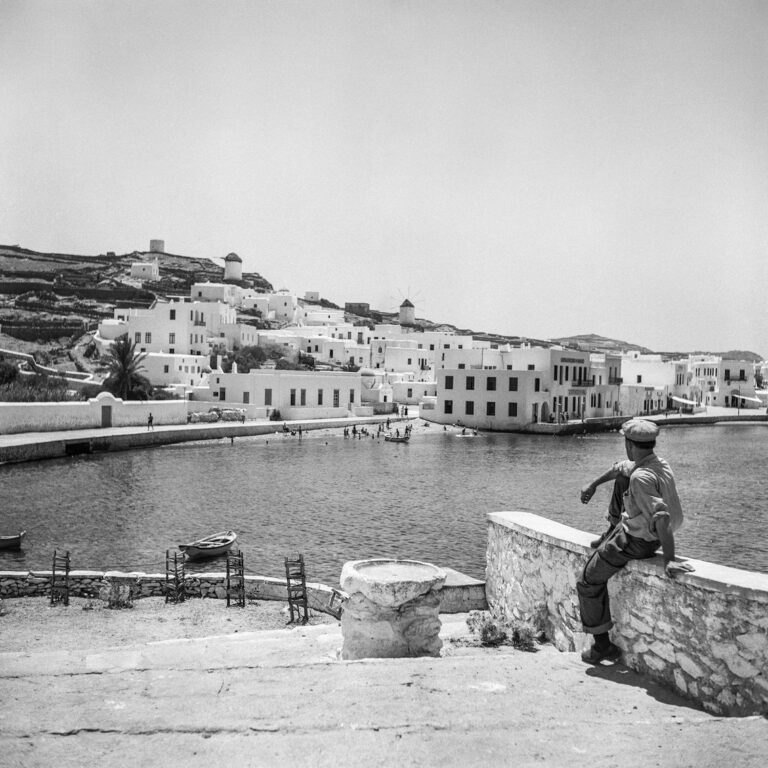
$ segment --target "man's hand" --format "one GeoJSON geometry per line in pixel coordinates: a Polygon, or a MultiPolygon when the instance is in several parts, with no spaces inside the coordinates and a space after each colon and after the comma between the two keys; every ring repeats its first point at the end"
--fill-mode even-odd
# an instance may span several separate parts
{"type": "Polygon", "coordinates": [[[682,573],[691,572],[695,570],[693,566],[686,562],[676,561],[670,561],[665,564],[665,572],[671,579],[682,573]]]}
{"type": "Polygon", "coordinates": [[[587,504],[591,499],[595,493],[596,489],[592,484],[588,484],[583,486],[580,492],[580,498],[582,503],[587,504]]]}

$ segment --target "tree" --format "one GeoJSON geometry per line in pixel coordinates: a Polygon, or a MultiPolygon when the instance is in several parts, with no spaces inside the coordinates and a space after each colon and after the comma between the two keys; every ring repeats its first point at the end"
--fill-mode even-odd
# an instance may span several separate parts
{"type": "Polygon", "coordinates": [[[147,399],[151,386],[149,380],[140,372],[145,370],[142,362],[147,354],[136,352],[134,342],[129,339],[128,335],[124,334],[115,340],[106,360],[109,366],[109,374],[104,383],[104,389],[125,400],[147,399]]]}

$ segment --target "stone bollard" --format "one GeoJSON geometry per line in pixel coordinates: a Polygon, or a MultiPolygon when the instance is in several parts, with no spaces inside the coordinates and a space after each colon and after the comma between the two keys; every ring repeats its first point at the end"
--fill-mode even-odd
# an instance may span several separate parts
{"type": "Polygon", "coordinates": [[[348,562],[344,565],[340,580],[342,588],[349,596],[342,613],[341,623],[343,638],[342,659],[387,658],[422,656],[438,656],[442,645],[439,635],[441,625],[439,617],[439,591],[445,582],[446,572],[431,564],[409,560],[373,559],[348,562]]]}

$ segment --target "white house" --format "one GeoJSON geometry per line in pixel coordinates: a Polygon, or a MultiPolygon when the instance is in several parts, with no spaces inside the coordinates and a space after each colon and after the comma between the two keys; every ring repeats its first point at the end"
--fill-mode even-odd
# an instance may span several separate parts
{"type": "Polygon", "coordinates": [[[202,386],[209,369],[210,360],[207,356],[160,353],[150,353],[142,360],[143,371],[153,386],[169,387],[176,386],[191,387],[202,386]]]}
{"type": "Polygon", "coordinates": [[[247,373],[230,373],[212,372],[209,376],[209,390],[207,394],[195,393],[195,400],[204,399],[231,407],[245,407],[251,418],[268,418],[277,408],[282,419],[308,419],[344,417],[362,407],[361,394],[361,378],[359,373],[285,370],[271,369],[255,369],[247,373]]]}
{"type": "Polygon", "coordinates": [[[132,262],[130,274],[131,278],[143,281],[155,281],[159,280],[160,275],[158,262],[156,257],[150,261],[132,262]]]}

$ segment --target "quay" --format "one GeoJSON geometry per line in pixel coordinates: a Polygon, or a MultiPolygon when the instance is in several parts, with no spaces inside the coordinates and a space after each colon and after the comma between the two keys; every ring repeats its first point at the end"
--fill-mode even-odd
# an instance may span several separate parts
{"type": "MultiPolygon", "coordinates": [[[[153,447],[184,442],[228,439],[276,434],[281,437],[283,424],[293,431],[300,429],[304,432],[327,429],[337,430],[346,427],[375,427],[389,420],[390,424],[409,423],[421,418],[417,408],[411,407],[408,415],[351,416],[342,418],[268,421],[263,419],[241,422],[229,421],[164,425],[156,424],[151,431],[144,425],[11,433],[0,435],[0,464],[7,462],[19,462],[91,453],[153,447]]],[[[660,426],[708,426],[727,423],[768,423],[768,414],[750,409],[735,413],[733,408],[715,407],[710,406],[704,414],[657,414],[640,417],[655,421],[660,426]]],[[[559,424],[533,424],[526,430],[529,434],[565,436],[612,431],[617,431],[630,416],[620,416],[602,419],[590,419],[559,424]]],[[[441,429],[441,424],[429,423],[436,429],[441,429]]]]}
{"type": "Polygon", "coordinates": [[[408,416],[386,415],[349,417],[345,418],[270,421],[256,420],[241,422],[229,421],[165,425],[157,424],[149,431],[146,425],[115,427],[106,427],[39,432],[24,432],[0,435],[0,463],[28,461],[91,453],[154,447],[185,442],[228,439],[244,437],[275,435],[281,438],[284,423],[293,432],[301,428],[303,432],[330,429],[338,430],[347,427],[375,427],[389,420],[391,424],[408,423],[419,417],[414,407],[408,416]]]}

